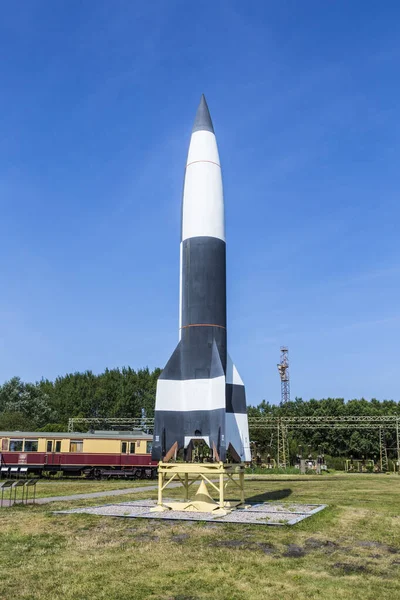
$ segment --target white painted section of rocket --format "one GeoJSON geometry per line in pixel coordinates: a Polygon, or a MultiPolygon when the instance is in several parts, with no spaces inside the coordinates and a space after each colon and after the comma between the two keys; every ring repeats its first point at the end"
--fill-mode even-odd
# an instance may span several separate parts
{"type": "Polygon", "coordinates": [[[222,179],[219,155],[215,135],[211,132],[203,130],[192,133],[187,160],[183,196],[182,227],[182,240],[194,237],[203,236],[215,237],[225,241],[224,201],[222,179]]]}
{"type": "Polygon", "coordinates": [[[162,391],[157,398],[157,410],[180,412],[191,411],[203,411],[219,409],[225,409],[225,384],[226,380],[224,376],[209,379],[173,380],[162,380],[162,391]]]}

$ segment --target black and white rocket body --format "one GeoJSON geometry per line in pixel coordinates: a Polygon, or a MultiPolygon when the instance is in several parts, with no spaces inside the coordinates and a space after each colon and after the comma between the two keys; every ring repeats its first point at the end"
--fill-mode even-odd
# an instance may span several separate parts
{"type": "Polygon", "coordinates": [[[203,95],[196,116],[191,138],[185,173],[182,206],[182,225],[180,251],[180,308],[179,343],[161,374],[157,383],[153,453],[153,459],[160,461],[176,442],[179,449],[189,447],[191,440],[203,439],[213,452],[214,459],[225,461],[228,449],[231,456],[240,461],[250,461],[249,435],[244,385],[227,352],[226,275],[226,249],[223,188],[220,163],[215,134],[206,101],[203,95]]]}

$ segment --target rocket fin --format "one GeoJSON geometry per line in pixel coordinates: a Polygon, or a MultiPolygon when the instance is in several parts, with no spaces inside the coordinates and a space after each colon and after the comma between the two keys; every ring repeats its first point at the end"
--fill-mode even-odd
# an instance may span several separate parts
{"type": "Polygon", "coordinates": [[[251,462],[250,444],[246,403],[245,387],[236,367],[228,354],[226,378],[226,441],[227,447],[230,443],[243,462],[251,462]]]}
{"type": "Polygon", "coordinates": [[[182,359],[181,346],[182,342],[180,340],[175,349],[162,372],[159,377],[159,379],[173,380],[177,380],[181,379],[182,359]]]}

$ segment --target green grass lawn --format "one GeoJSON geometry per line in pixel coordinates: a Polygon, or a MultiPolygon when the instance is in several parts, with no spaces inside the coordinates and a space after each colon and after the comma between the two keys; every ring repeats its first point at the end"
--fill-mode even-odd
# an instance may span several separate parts
{"type": "Polygon", "coordinates": [[[39,480],[36,487],[36,495],[38,498],[43,497],[53,497],[76,494],[80,494],[116,490],[129,488],[142,487],[149,485],[157,485],[157,480],[127,480],[94,481],[90,481],[83,479],[61,480],[39,480]]]}
{"type": "MultiPolygon", "coordinates": [[[[50,511],[85,504],[96,504],[156,496],[152,491],[120,498],[3,509],[0,513],[0,598],[6,600],[17,599],[114,600],[243,600],[287,599],[300,600],[325,599],[396,600],[400,595],[400,477],[381,475],[306,476],[250,476],[246,482],[246,496],[254,500],[277,500],[328,504],[329,508],[292,527],[242,526],[231,524],[164,522],[134,519],[117,519],[87,515],[55,515],[50,511]]],[[[111,482],[90,482],[80,485],[79,491],[96,491],[90,486],[107,485],[111,482]]],[[[74,493],[64,487],[63,494],[76,493],[76,482],[62,482],[55,485],[73,485],[74,493]]],[[[114,488],[130,487],[132,483],[113,482],[114,488]]],[[[175,489],[168,496],[178,495],[175,489]]]]}

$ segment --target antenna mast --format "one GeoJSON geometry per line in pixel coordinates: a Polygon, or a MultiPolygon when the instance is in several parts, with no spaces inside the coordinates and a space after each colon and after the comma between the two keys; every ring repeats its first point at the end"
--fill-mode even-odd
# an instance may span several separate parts
{"type": "Polygon", "coordinates": [[[281,346],[280,351],[281,349],[280,363],[277,365],[280,376],[281,382],[281,404],[286,404],[284,403],[290,402],[290,388],[289,371],[289,367],[288,348],[285,346],[281,346]]]}

